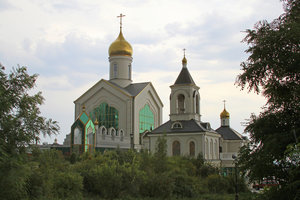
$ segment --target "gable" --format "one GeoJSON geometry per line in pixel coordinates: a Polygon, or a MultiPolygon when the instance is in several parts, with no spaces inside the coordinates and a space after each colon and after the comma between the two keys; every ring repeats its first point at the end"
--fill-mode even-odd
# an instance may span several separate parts
{"type": "Polygon", "coordinates": [[[117,96],[120,96],[121,98],[125,97],[123,98],[129,97],[130,99],[131,95],[127,92],[122,90],[113,84],[108,81],[102,79],[99,81],[94,85],[90,88],[78,98],[74,101],[75,104],[80,103],[78,104],[83,104],[87,101],[93,96],[99,92],[103,88],[105,88],[112,93],[117,96]]]}
{"type": "Polygon", "coordinates": [[[157,107],[163,107],[163,104],[154,87],[151,82],[148,82],[146,86],[136,95],[136,100],[139,100],[140,97],[145,98],[143,97],[147,96],[151,97],[151,101],[152,99],[154,103],[155,103],[157,107]]]}

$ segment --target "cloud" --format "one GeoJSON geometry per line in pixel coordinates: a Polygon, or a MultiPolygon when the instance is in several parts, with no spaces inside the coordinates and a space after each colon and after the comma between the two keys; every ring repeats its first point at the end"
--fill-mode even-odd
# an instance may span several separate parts
{"type": "Polygon", "coordinates": [[[245,35],[242,31],[248,28],[252,28],[255,22],[262,19],[270,20],[278,17],[282,10],[281,1],[268,0],[262,1],[258,0],[244,1],[231,0],[225,1],[214,0],[206,1],[192,0],[185,2],[178,0],[169,1],[133,0],[123,1],[119,0],[107,1],[89,0],[83,1],[39,0],[7,1],[0,1],[0,18],[3,19],[0,25],[0,62],[8,68],[17,64],[29,66],[29,74],[40,73],[37,89],[42,91],[46,101],[42,108],[42,114],[59,121],[62,129],[59,141],[61,143],[65,134],[67,134],[74,119],[74,108],[73,101],[94,84],[102,78],[108,79],[109,68],[108,51],[109,45],[116,39],[119,32],[119,26],[117,16],[121,12],[126,15],[124,19],[124,36],[133,46],[133,82],[151,81],[159,94],[164,104],[164,121],[169,119],[169,104],[170,86],[174,83],[181,69],[181,62],[183,55],[183,48],[187,49],[186,53],[189,69],[195,82],[200,86],[202,119],[211,123],[214,128],[219,127],[219,115],[223,108],[222,100],[226,99],[231,118],[232,127],[242,132],[240,122],[249,117],[251,112],[258,113],[265,100],[259,96],[242,91],[234,85],[235,78],[240,72],[240,62],[248,57],[244,52],[246,45],[240,42],[245,35]]]}
{"type": "Polygon", "coordinates": [[[1,0],[0,3],[0,11],[4,11],[12,9],[16,9],[17,8],[10,3],[9,2],[8,0],[1,0]]]}
{"type": "MultiPolygon", "coordinates": [[[[92,74],[94,73],[98,74],[103,75],[107,72],[108,65],[107,60],[98,58],[107,58],[107,52],[104,50],[107,45],[100,40],[94,40],[86,36],[74,34],[68,34],[62,43],[56,42],[49,42],[44,40],[36,41],[35,48],[32,52],[35,58],[39,59],[42,64],[36,67],[39,73],[46,73],[50,75],[67,74],[74,72],[86,73],[88,72],[92,74]]],[[[31,43],[25,40],[24,43],[24,51],[28,50],[31,43]]]]}

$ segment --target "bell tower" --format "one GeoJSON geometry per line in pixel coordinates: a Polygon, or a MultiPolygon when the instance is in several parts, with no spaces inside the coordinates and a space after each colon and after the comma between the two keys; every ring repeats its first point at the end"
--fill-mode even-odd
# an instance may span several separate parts
{"type": "Polygon", "coordinates": [[[200,108],[200,97],[199,88],[194,82],[187,68],[187,60],[185,56],[185,48],[184,51],[184,56],[182,60],[182,69],[174,84],[170,86],[171,90],[170,101],[170,121],[185,120],[189,120],[193,119],[197,121],[201,121],[200,108]]]}

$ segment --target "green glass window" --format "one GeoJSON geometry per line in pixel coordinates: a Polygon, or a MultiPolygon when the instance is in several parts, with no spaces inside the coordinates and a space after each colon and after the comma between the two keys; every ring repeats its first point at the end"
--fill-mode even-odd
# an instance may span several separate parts
{"type": "Polygon", "coordinates": [[[91,112],[90,111],[90,116],[93,122],[97,118],[99,124],[99,128],[101,126],[105,126],[107,129],[111,127],[118,129],[119,127],[119,117],[118,110],[113,107],[111,107],[106,103],[101,103],[100,105],[91,112]]]}
{"type": "Polygon", "coordinates": [[[150,109],[150,108],[147,104],[140,110],[139,115],[139,133],[143,133],[146,130],[152,130],[154,127],[154,116],[151,110],[150,109]]]}

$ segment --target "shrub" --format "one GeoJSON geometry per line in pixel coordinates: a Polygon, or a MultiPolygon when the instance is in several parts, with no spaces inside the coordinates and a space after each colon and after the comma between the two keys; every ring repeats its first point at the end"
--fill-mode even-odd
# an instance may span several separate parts
{"type": "Polygon", "coordinates": [[[70,172],[59,172],[55,178],[54,179],[54,183],[52,191],[58,198],[66,199],[67,198],[81,199],[82,197],[83,183],[83,179],[78,173],[70,172]]]}
{"type": "Polygon", "coordinates": [[[150,173],[152,174],[147,174],[144,181],[141,186],[141,195],[145,197],[156,197],[165,199],[171,197],[172,193],[174,189],[174,183],[173,181],[167,173],[150,173]]]}
{"type": "Polygon", "coordinates": [[[102,197],[111,199],[119,197],[121,192],[121,177],[120,172],[119,174],[117,170],[118,166],[117,163],[110,165],[107,164],[107,163],[100,166],[94,166],[96,167],[84,175],[84,188],[88,191],[96,195],[98,195],[102,197]]]}
{"type": "Polygon", "coordinates": [[[14,158],[10,158],[6,163],[0,163],[0,199],[14,200],[15,199],[26,199],[27,197],[27,182],[29,178],[31,173],[30,169],[26,163],[22,163],[14,158]]]}
{"type": "Polygon", "coordinates": [[[208,189],[210,193],[225,193],[227,191],[229,183],[228,182],[225,178],[217,174],[212,174],[214,175],[210,175],[206,178],[206,182],[208,189]]]}

